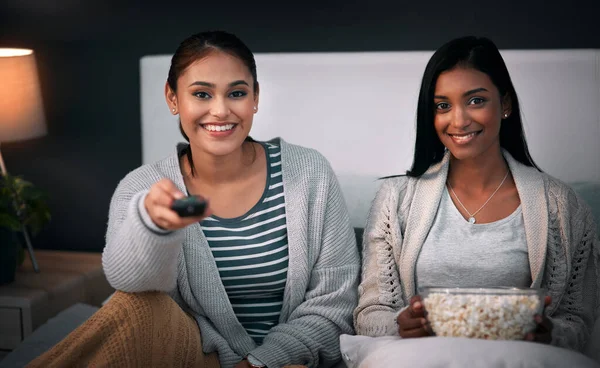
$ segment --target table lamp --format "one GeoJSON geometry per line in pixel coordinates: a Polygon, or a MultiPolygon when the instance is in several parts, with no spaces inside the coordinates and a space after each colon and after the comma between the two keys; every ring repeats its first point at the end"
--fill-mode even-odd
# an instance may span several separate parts
{"type": "MultiPolygon", "coordinates": [[[[37,69],[33,50],[25,49],[0,48],[0,143],[18,141],[39,137],[46,134],[45,118],[37,69]]],[[[35,273],[40,271],[34,253],[27,227],[22,223],[22,231],[35,273]]],[[[6,167],[0,151],[0,168],[3,176],[7,175],[6,167]]]]}

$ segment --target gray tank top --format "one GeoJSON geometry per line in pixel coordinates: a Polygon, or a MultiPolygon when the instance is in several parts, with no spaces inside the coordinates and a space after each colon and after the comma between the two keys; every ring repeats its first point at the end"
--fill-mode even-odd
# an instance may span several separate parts
{"type": "Polygon", "coordinates": [[[419,254],[416,266],[416,277],[417,287],[428,286],[473,287],[530,287],[532,282],[521,205],[506,218],[488,224],[470,224],[463,217],[453,203],[446,188],[443,195],[432,227],[419,254]]]}

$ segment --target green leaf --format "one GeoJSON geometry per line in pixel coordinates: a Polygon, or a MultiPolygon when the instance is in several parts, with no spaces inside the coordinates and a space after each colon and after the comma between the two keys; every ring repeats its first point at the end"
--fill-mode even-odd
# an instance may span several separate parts
{"type": "Polygon", "coordinates": [[[48,224],[51,219],[50,211],[47,202],[47,197],[45,192],[36,187],[30,182],[18,176],[7,175],[5,176],[0,176],[0,226],[15,231],[20,231],[22,224],[29,227],[33,236],[40,231],[48,224]]]}
{"type": "Polygon", "coordinates": [[[9,229],[13,231],[18,231],[21,229],[21,225],[20,221],[16,218],[8,214],[2,213],[0,213],[0,227],[8,228],[9,229]]]}

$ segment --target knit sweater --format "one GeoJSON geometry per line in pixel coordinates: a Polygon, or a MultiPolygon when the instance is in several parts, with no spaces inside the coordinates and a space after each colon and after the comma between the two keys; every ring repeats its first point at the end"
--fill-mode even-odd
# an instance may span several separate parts
{"type": "MultiPolygon", "coordinates": [[[[590,335],[599,305],[600,281],[598,273],[598,263],[600,259],[600,242],[597,237],[595,224],[589,208],[572,189],[558,180],[533,168],[523,165],[504,152],[505,159],[513,176],[521,202],[532,282],[531,287],[546,288],[553,301],[546,311],[554,326],[552,344],[581,351],[590,335]]],[[[415,178],[405,176],[386,179],[382,184],[372,204],[364,234],[362,279],[359,288],[359,304],[354,313],[354,321],[357,334],[373,336],[398,335],[398,329],[395,318],[399,310],[404,307],[415,294],[415,269],[418,255],[432,225],[445,187],[449,164],[449,153],[441,162],[434,165],[421,177],[415,178]]]]}
{"type": "Polygon", "coordinates": [[[222,367],[232,367],[250,353],[269,367],[281,367],[288,364],[302,364],[312,367],[334,365],[340,358],[338,335],[352,333],[352,312],[357,302],[357,288],[360,263],[354,234],[347,209],[336,178],[327,160],[315,150],[299,147],[275,138],[274,143],[280,144],[289,248],[289,269],[279,324],[272,328],[259,347],[236,318],[219,275],[216,264],[199,223],[168,233],[156,231],[142,203],[151,186],[162,178],[169,178],[184,194],[186,189],[180,169],[178,154],[153,164],[143,166],[131,172],[120,182],[111,201],[105,248],[103,254],[103,267],[109,283],[116,289],[127,292],[162,291],[169,293],[178,304],[195,318],[201,331],[203,349],[206,353],[217,351],[222,367]]]}

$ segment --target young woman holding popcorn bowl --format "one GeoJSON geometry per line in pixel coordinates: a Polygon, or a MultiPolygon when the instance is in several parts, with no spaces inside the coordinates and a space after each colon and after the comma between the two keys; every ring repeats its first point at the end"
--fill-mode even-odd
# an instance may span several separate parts
{"type": "Polygon", "coordinates": [[[354,313],[355,329],[360,336],[397,336],[408,339],[430,336],[432,331],[422,297],[418,291],[422,286],[438,286],[484,288],[498,287],[537,288],[546,290],[544,312],[534,316],[535,328],[524,336],[524,340],[559,346],[578,351],[583,349],[593,327],[600,283],[597,276],[600,244],[590,209],[571,188],[540,170],[529,153],[523,131],[518,98],[502,56],[492,41],[484,38],[466,37],[447,42],[433,54],[425,69],[418,102],[416,143],[412,168],[404,175],[384,179],[372,205],[365,229],[363,247],[363,275],[359,290],[359,304],[354,313]]]}

